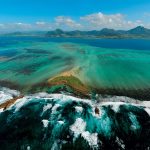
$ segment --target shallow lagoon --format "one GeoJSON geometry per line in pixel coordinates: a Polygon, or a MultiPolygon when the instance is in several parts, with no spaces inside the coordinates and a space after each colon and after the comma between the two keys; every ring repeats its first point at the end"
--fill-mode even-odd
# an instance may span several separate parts
{"type": "Polygon", "coordinates": [[[98,39],[93,40],[87,39],[62,39],[30,38],[1,38],[0,47],[0,81],[9,81],[26,87],[30,87],[34,84],[42,82],[62,72],[70,70],[74,68],[78,68],[78,73],[75,75],[78,76],[82,82],[91,86],[100,88],[127,89],[146,89],[150,87],[150,71],[150,45],[148,40],[128,40],[116,40],[113,45],[111,40],[105,39],[98,40],[98,39]]]}

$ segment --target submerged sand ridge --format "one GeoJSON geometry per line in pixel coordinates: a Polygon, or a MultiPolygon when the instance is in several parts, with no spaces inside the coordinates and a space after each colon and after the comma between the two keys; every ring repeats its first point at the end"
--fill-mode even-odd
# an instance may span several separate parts
{"type": "MultiPolygon", "coordinates": [[[[24,92],[29,92],[33,93],[43,91],[50,87],[50,81],[53,81],[53,85],[60,83],[65,85],[74,87],[74,89],[83,91],[81,93],[89,93],[89,88],[93,90],[97,93],[104,94],[120,95],[124,95],[140,99],[150,99],[150,74],[148,70],[150,70],[150,51],[146,50],[118,49],[97,47],[86,44],[76,44],[72,42],[68,43],[60,42],[31,42],[18,42],[17,45],[6,47],[7,52],[13,53],[13,57],[12,55],[6,56],[10,59],[8,59],[1,61],[0,66],[0,85],[20,90],[24,92]],[[54,84],[54,77],[55,80],[57,76],[57,82],[56,79],[54,84]],[[80,87],[75,87],[80,84],[80,87]]],[[[4,56],[0,56],[2,58],[4,56]]]]}
{"type": "Polygon", "coordinates": [[[76,77],[79,76],[80,68],[75,68],[73,69],[72,69],[68,71],[66,71],[58,75],[53,77],[54,78],[51,78],[47,81],[50,86],[63,85],[65,85],[71,87],[74,91],[75,92],[83,94],[81,95],[89,96],[90,92],[90,88],[86,85],[82,83],[82,81],[78,78],[76,77]]]}
{"type": "Polygon", "coordinates": [[[69,94],[74,94],[72,95],[80,97],[85,98],[83,97],[90,98],[95,98],[96,94],[109,95],[127,96],[133,98],[141,100],[145,100],[149,101],[150,99],[150,89],[140,89],[136,90],[132,89],[129,90],[125,89],[105,88],[99,86],[98,88],[95,84],[95,86],[92,86],[84,81],[82,75],[83,68],[79,67],[77,67],[67,71],[63,71],[63,72],[50,78],[49,79],[38,84],[25,86],[20,86],[14,83],[12,83],[8,81],[5,82],[5,81],[0,82],[2,86],[4,86],[12,88],[19,89],[23,95],[26,94],[41,92],[56,93],[62,93],[62,91],[69,94]]]}

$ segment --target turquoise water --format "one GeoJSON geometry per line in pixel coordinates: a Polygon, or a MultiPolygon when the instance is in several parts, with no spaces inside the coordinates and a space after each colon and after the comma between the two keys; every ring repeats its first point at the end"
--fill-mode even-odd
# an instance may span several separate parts
{"type": "MultiPolygon", "coordinates": [[[[104,43],[102,46],[97,44],[97,40],[93,42],[87,40],[83,40],[77,41],[77,39],[73,41],[74,40],[51,40],[51,41],[31,39],[22,40],[21,38],[11,40],[6,38],[7,39],[2,39],[0,49],[0,81],[9,81],[26,87],[31,86],[34,84],[42,82],[62,72],[70,70],[74,68],[78,68],[78,73],[75,75],[80,78],[82,82],[91,86],[101,88],[129,89],[146,89],[150,87],[150,50],[150,46],[148,46],[148,41],[141,42],[137,40],[138,41],[139,49],[136,46],[135,39],[132,46],[125,46],[125,41],[121,48],[117,48],[115,44],[114,45],[105,46],[107,39],[103,42],[99,41],[99,43],[104,43]],[[143,48],[143,50],[141,46],[143,42],[143,48]],[[130,49],[135,48],[137,49],[130,49]]],[[[108,44],[113,43],[108,40],[108,44]]],[[[130,39],[128,43],[131,43],[130,39]]]]}

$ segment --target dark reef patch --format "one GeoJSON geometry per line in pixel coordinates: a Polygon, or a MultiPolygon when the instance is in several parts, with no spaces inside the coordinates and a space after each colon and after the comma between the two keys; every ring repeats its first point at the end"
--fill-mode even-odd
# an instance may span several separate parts
{"type": "Polygon", "coordinates": [[[37,55],[32,56],[34,55],[26,54],[21,54],[23,55],[19,55],[8,60],[8,62],[11,61],[20,61],[27,60],[32,58],[41,57],[37,55]]]}
{"type": "Polygon", "coordinates": [[[29,75],[35,72],[39,69],[41,69],[39,68],[43,66],[48,64],[50,63],[46,60],[44,61],[42,61],[38,63],[34,63],[27,65],[24,67],[17,69],[15,69],[15,72],[19,74],[29,75]]]}
{"type": "Polygon", "coordinates": [[[107,88],[109,89],[94,89],[95,92],[100,94],[107,95],[121,96],[125,96],[129,97],[143,101],[145,100],[149,101],[150,99],[150,91],[149,87],[148,89],[140,89],[136,90],[132,89],[129,90],[125,89],[113,89],[107,88]]]}
{"type": "Polygon", "coordinates": [[[20,90],[24,88],[18,84],[18,83],[6,80],[0,80],[0,86],[2,87],[6,87],[11,89],[20,90]]]}

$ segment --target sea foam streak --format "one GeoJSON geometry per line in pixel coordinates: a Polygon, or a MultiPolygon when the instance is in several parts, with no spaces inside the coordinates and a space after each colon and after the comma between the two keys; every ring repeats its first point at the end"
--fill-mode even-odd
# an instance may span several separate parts
{"type": "Polygon", "coordinates": [[[9,100],[15,97],[20,95],[20,92],[16,90],[12,90],[8,88],[2,87],[0,87],[0,104],[1,104],[7,101],[8,100],[9,100]]]}

